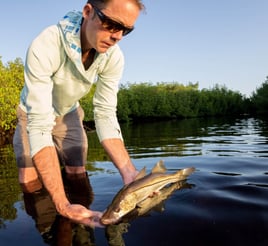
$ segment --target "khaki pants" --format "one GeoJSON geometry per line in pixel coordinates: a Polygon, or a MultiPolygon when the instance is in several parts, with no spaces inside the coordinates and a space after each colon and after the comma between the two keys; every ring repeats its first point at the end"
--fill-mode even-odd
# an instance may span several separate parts
{"type": "MultiPolygon", "coordinates": [[[[55,121],[56,123],[52,131],[52,135],[55,146],[57,150],[58,156],[61,164],[65,166],[70,166],[74,167],[85,166],[86,163],[88,146],[87,137],[82,123],[84,116],[84,112],[82,108],[78,107],[77,109],[65,115],[60,117],[56,117],[55,121]]],[[[27,131],[27,116],[25,112],[18,107],[17,114],[18,122],[13,140],[14,149],[17,163],[17,167],[21,168],[34,167],[30,153],[30,149],[27,131]]]]}

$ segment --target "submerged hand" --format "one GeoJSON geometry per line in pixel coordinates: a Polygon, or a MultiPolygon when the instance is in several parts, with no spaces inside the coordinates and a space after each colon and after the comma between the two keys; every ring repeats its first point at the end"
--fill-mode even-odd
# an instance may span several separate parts
{"type": "Polygon", "coordinates": [[[102,216],[102,212],[97,211],[93,211],[88,209],[81,205],[77,204],[69,204],[67,205],[59,211],[61,215],[62,215],[77,223],[80,223],[87,226],[94,227],[102,227],[104,226],[100,223],[100,219],[102,216]]]}

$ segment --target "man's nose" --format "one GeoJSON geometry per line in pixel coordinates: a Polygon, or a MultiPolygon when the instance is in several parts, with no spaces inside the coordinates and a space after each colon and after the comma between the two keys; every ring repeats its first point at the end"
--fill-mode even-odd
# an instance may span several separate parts
{"type": "Polygon", "coordinates": [[[121,29],[120,31],[113,33],[112,32],[111,38],[117,41],[120,41],[122,39],[123,35],[123,31],[121,29]]]}

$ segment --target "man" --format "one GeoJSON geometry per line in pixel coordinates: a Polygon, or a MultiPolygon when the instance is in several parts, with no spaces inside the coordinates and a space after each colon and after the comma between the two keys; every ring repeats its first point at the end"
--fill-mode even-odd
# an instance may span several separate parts
{"type": "Polygon", "coordinates": [[[97,133],[101,143],[114,164],[118,169],[125,184],[131,182],[138,173],[131,161],[123,142],[119,125],[116,116],[116,110],[118,83],[122,74],[124,63],[123,56],[117,44],[123,37],[133,30],[136,19],[143,8],[143,4],[138,0],[89,0],[81,12],[69,12],[58,24],[47,28],[33,41],[28,50],[25,65],[25,85],[22,91],[20,103],[18,110],[18,123],[13,141],[19,172],[19,179],[23,192],[33,192],[39,189],[44,185],[50,194],[58,212],[67,218],[91,225],[95,225],[102,214],[96,211],[91,211],[80,205],[70,203],[65,193],[61,176],[60,163],[64,165],[66,177],[70,181],[78,179],[81,186],[87,180],[85,165],[87,154],[87,138],[82,126],[83,111],[78,102],[90,89],[93,83],[96,82],[96,90],[93,101],[94,107],[94,116],[97,133]]]}

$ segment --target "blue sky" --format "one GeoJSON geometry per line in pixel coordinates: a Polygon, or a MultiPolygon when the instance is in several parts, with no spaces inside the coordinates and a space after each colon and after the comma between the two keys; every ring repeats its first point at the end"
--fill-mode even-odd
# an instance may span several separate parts
{"type": "MultiPolygon", "coordinates": [[[[240,92],[248,96],[265,81],[268,71],[268,17],[267,13],[268,7],[268,0],[171,0],[143,0],[146,7],[146,13],[142,13],[136,24],[135,30],[121,41],[120,45],[125,55],[126,65],[124,74],[121,83],[148,82],[171,82],[175,81],[186,85],[190,82],[194,83],[199,82],[199,88],[211,88],[216,84],[224,85],[229,89],[240,92]]],[[[74,9],[81,10],[87,0],[45,0],[28,0],[24,1],[18,0],[1,1],[0,5],[1,13],[0,17],[1,25],[1,37],[0,54],[4,63],[19,57],[24,59],[27,48],[33,38],[47,26],[54,24],[67,12],[74,9]]]]}

